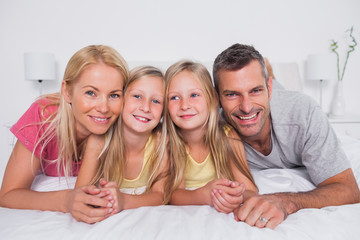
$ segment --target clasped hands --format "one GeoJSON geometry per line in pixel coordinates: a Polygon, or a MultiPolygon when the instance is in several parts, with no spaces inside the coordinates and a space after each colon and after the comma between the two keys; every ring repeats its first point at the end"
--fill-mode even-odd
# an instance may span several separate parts
{"type": "Polygon", "coordinates": [[[224,213],[229,213],[233,212],[235,220],[245,222],[249,225],[261,228],[267,227],[273,229],[285,219],[288,215],[284,205],[284,202],[279,195],[274,194],[258,195],[255,193],[248,193],[246,200],[244,197],[245,189],[245,184],[232,181],[225,179],[217,179],[210,182],[203,187],[208,191],[211,190],[211,202],[209,205],[213,206],[218,211],[224,213]]]}
{"type": "Polygon", "coordinates": [[[70,195],[68,199],[67,206],[68,210],[77,221],[85,222],[90,224],[101,221],[114,214],[122,210],[121,202],[120,199],[122,195],[119,190],[115,182],[108,182],[102,178],[99,183],[98,187],[93,185],[89,186],[83,186],[75,189],[69,192],[70,195]]]}
{"type": "MultiPolygon", "coordinates": [[[[274,194],[258,195],[254,193],[250,195],[244,200],[245,184],[232,181],[225,179],[217,179],[210,182],[203,187],[203,190],[209,198],[208,203],[218,211],[224,213],[229,213],[233,212],[235,220],[245,222],[251,226],[255,226],[261,228],[265,227],[273,229],[285,219],[288,215],[285,209],[283,201],[280,196],[274,194]]],[[[111,182],[101,179],[98,187],[94,186],[84,186],[71,191],[71,196],[68,202],[68,210],[76,220],[88,223],[93,223],[101,221],[123,210],[123,195],[119,190],[115,182],[111,182]]]]}

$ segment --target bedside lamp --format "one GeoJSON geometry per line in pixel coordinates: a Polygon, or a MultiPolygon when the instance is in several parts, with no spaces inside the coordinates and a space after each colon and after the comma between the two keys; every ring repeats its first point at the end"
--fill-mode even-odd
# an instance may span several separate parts
{"type": "Polygon", "coordinates": [[[42,84],[41,86],[42,81],[47,80],[54,80],[56,79],[55,68],[55,63],[54,54],[50,53],[34,52],[30,52],[32,53],[25,53],[24,55],[25,77],[26,80],[34,80],[39,82],[40,86],[40,96],[42,93],[42,84]]]}
{"type": "Polygon", "coordinates": [[[333,56],[329,54],[312,54],[314,55],[309,55],[307,59],[306,69],[307,77],[308,80],[312,80],[319,81],[320,83],[320,106],[322,109],[322,82],[325,80],[331,80],[336,79],[336,62],[334,56],[333,56]]]}

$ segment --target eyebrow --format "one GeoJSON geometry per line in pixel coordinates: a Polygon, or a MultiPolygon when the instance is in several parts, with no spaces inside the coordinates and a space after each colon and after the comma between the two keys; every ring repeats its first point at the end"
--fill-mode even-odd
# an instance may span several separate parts
{"type": "MultiPolygon", "coordinates": [[[[186,91],[187,92],[197,91],[204,92],[203,89],[199,88],[193,88],[186,91]]],[[[176,90],[177,91],[172,91],[170,92],[169,90],[168,94],[175,93],[180,93],[180,92],[176,90]]]]}
{"type": "MultiPolygon", "coordinates": [[[[97,91],[99,91],[99,89],[91,85],[86,85],[81,88],[91,88],[97,91]]],[[[118,92],[118,91],[122,92],[124,90],[120,89],[116,89],[110,92],[111,93],[118,92]]]]}
{"type": "Polygon", "coordinates": [[[233,90],[225,90],[221,93],[223,94],[234,93],[238,94],[240,92],[233,90]]]}
{"type": "MultiPolygon", "coordinates": [[[[222,94],[226,94],[230,93],[241,94],[240,92],[235,90],[230,90],[226,89],[224,90],[223,90],[222,94]]],[[[250,92],[256,89],[265,89],[265,86],[263,85],[258,85],[250,89],[250,92]]]]}

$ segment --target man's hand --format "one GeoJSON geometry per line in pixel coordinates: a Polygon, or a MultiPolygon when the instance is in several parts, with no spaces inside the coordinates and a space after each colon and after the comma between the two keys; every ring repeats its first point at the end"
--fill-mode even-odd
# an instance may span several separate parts
{"type": "Polygon", "coordinates": [[[270,194],[268,195],[256,195],[251,197],[245,201],[243,205],[238,208],[234,211],[235,220],[239,221],[243,221],[251,226],[255,226],[261,228],[267,227],[273,229],[283,221],[285,220],[288,214],[285,207],[283,202],[279,196],[270,194]]]}

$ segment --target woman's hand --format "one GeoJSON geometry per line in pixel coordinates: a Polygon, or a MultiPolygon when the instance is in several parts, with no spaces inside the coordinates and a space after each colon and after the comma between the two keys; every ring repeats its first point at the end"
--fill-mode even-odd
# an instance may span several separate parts
{"type": "Polygon", "coordinates": [[[77,221],[85,222],[90,224],[101,221],[108,217],[113,212],[114,208],[112,203],[105,197],[109,194],[101,190],[92,185],[93,186],[84,186],[73,190],[69,190],[67,198],[66,205],[68,210],[77,221]]]}

